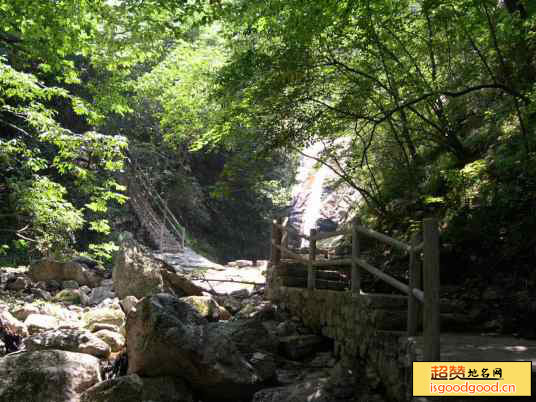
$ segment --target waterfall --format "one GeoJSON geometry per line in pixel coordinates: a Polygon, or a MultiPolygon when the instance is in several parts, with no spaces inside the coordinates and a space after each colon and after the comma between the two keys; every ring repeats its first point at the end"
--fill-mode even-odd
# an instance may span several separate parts
{"type": "MultiPolygon", "coordinates": [[[[293,190],[293,206],[290,218],[290,223],[298,229],[302,233],[308,235],[311,229],[316,228],[318,219],[321,218],[322,206],[322,197],[324,190],[324,185],[331,172],[329,168],[323,165],[317,166],[319,163],[312,158],[302,156],[296,179],[297,183],[293,190]]],[[[323,144],[317,143],[304,150],[304,154],[317,158],[319,157],[323,144]]],[[[300,246],[304,247],[308,246],[308,240],[302,239],[300,246]]]]}
{"type": "MultiPolygon", "coordinates": [[[[303,150],[303,151],[296,177],[297,184],[293,187],[292,195],[293,199],[291,211],[289,217],[289,223],[302,234],[309,235],[311,229],[318,229],[322,231],[329,231],[336,230],[337,226],[346,221],[350,207],[360,200],[361,196],[354,189],[347,185],[341,185],[335,189],[327,185],[338,176],[327,166],[314,160],[321,157],[323,143],[316,143],[303,150]]],[[[309,242],[304,239],[295,239],[292,243],[296,247],[307,247],[309,242]]]]}

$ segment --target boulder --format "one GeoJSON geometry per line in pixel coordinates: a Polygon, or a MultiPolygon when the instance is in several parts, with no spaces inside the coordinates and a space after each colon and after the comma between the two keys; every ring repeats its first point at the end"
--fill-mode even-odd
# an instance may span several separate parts
{"type": "Polygon", "coordinates": [[[241,353],[255,369],[262,381],[265,382],[272,380],[276,374],[276,365],[274,357],[278,349],[278,339],[269,333],[263,324],[261,320],[250,319],[208,324],[207,328],[213,335],[231,339],[241,353]]]}
{"type": "Polygon", "coordinates": [[[26,325],[22,322],[18,320],[6,310],[0,309],[0,326],[5,327],[8,331],[17,336],[22,337],[26,337],[29,333],[26,325]]]}
{"type": "Polygon", "coordinates": [[[78,402],[81,393],[101,380],[99,360],[93,356],[77,353],[55,350],[45,350],[12,354],[0,359],[0,401],[61,402],[78,402]]]}
{"type": "Polygon", "coordinates": [[[81,294],[83,294],[80,290],[71,288],[69,288],[61,291],[54,296],[54,300],[62,302],[69,304],[81,304],[81,294]]]}
{"type": "Polygon", "coordinates": [[[161,271],[164,282],[165,290],[179,297],[190,296],[199,296],[203,295],[204,289],[200,287],[194,283],[188,278],[184,275],[178,273],[172,272],[166,269],[164,269],[161,271]]]}
{"type": "Polygon", "coordinates": [[[243,355],[249,356],[257,352],[265,352],[271,354],[276,354],[278,350],[279,340],[275,337],[266,329],[261,320],[253,319],[239,320],[220,323],[213,323],[209,325],[209,330],[220,336],[230,338],[235,344],[243,355]]]}
{"type": "Polygon", "coordinates": [[[29,337],[23,341],[27,351],[55,349],[92,355],[99,358],[106,358],[110,355],[111,349],[107,343],[94,334],[86,331],[75,329],[59,329],[46,331],[29,337]]]}
{"type": "Polygon", "coordinates": [[[26,319],[24,323],[28,329],[29,334],[32,335],[36,333],[48,330],[57,328],[59,324],[57,319],[53,316],[42,314],[30,314],[26,319]]]}
{"type": "Polygon", "coordinates": [[[168,377],[142,378],[135,374],[129,375],[108,380],[95,385],[84,392],[81,397],[81,402],[144,402],[148,401],[155,402],[195,402],[192,394],[183,380],[178,378],[168,377]]]}
{"type": "Polygon", "coordinates": [[[119,251],[115,260],[112,274],[114,290],[117,295],[120,299],[130,295],[140,298],[150,295],[158,293],[163,291],[163,281],[161,272],[162,263],[148,255],[146,250],[135,242],[132,241],[123,243],[119,251]]]}
{"type": "Polygon", "coordinates": [[[97,309],[92,309],[88,311],[84,314],[83,319],[90,331],[94,330],[96,325],[101,324],[113,325],[118,328],[124,325],[125,321],[125,315],[122,310],[113,308],[101,308],[97,309]]]}
{"type": "Polygon", "coordinates": [[[116,295],[122,299],[127,296],[134,296],[139,299],[151,295],[163,292],[169,293],[178,297],[190,296],[195,295],[199,296],[203,294],[204,289],[196,285],[184,275],[175,272],[172,267],[162,260],[153,257],[147,249],[132,240],[124,241],[117,255],[112,273],[113,285],[116,295]]]}
{"type": "Polygon", "coordinates": [[[241,354],[231,339],[224,334],[212,331],[207,322],[192,306],[182,300],[167,294],[158,294],[141,300],[127,318],[127,350],[129,358],[128,374],[136,373],[142,376],[171,376],[185,378],[195,390],[208,399],[235,401],[252,395],[261,386],[261,378],[252,366],[241,354]]]}
{"type": "Polygon", "coordinates": [[[95,336],[99,338],[103,341],[110,346],[112,352],[119,352],[124,348],[125,344],[125,337],[117,332],[108,330],[107,329],[103,329],[94,333],[95,336]]]}
{"type": "Polygon", "coordinates": [[[115,298],[115,293],[110,289],[112,288],[108,287],[101,286],[93,289],[89,295],[89,299],[88,304],[91,305],[95,305],[99,304],[108,298],[112,299],[115,298]]]}
{"type": "Polygon", "coordinates": [[[98,286],[104,276],[104,269],[93,267],[95,268],[90,268],[78,261],[61,262],[46,258],[30,266],[28,274],[35,281],[59,281],[59,282],[71,280],[75,281],[80,285],[86,285],[92,287],[98,286]]]}

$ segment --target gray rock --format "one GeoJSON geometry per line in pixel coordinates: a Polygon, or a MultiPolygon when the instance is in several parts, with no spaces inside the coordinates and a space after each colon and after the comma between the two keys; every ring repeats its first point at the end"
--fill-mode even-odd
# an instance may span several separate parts
{"type": "Polygon", "coordinates": [[[43,402],[78,402],[81,393],[101,380],[99,360],[91,355],[55,350],[14,353],[0,359],[0,401],[43,402]]]}
{"type": "Polygon", "coordinates": [[[89,295],[90,294],[92,289],[89,286],[85,285],[80,287],[80,291],[86,294],[87,295],[89,295]]]}
{"type": "Polygon", "coordinates": [[[88,306],[89,304],[89,296],[84,292],[79,289],[80,299],[80,304],[83,306],[88,306]]]}
{"type": "Polygon", "coordinates": [[[130,295],[140,298],[157,293],[162,292],[164,284],[160,270],[162,266],[162,263],[146,255],[143,247],[133,242],[129,242],[123,244],[117,255],[113,269],[112,275],[115,292],[120,299],[130,295]]]}
{"type": "Polygon", "coordinates": [[[15,280],[8,283],[6,288],[10,290],[19,291],[19,290],[23,290],[29,287],[30,285],[30,281],[26,278],[18,276],[15,280]]]}
{"type": "Polygon", "coordinates": [[[277,352],[278,346],[278,339],[272,336],[266,329],[261,320],[248,319],[250,320],[240,320],[210,324],[207,328],[216,336],[226,337],[232,340],[240,352],[249,362],[254,368],[263,382],[267,382],[275,378],[276,372],[276,366],[274,356],[277,352]]]}
{"type": "Polygon", "coordinates": [[[38,288],[32,288],[31,291],[33,295],[46,301],[51,301],[53,297],[52,297],[51,293],[45,290],[38,288]]]}
{"type": "Polygon", "coordinates": [[[0,342],[0,357],[4,356],[7,352],[7,349],[5,344],[1,339],[0,342]]]}
{"type": "Polygon", "coordinates": [[[47,289],[50,291],[56,291],[61,289],[61,285],[60,281],[52,279],[53,280],[48,280],[42,281],[40,282],[45,282],[47,285],[47,289]]]}
{"type": "Polygon", "coordinates": [[[297,324],[292,321],[288,320],[282,322],[277,325],[276,330],[277,335],[282,337],[296,334],[297,330],[297,324]]]}
{"type": "Polygon", "coordinates": [[[30,314],[24,322],[27,328],[30,335],[36,334],[36,333],[48,330],[57,328],[59,324],[57,319],[52,316],[41,314],[30,314]]]}
{"type": "Polygon", "coordinates": [[[125,321],[125,315],[122,310],[113,308],[101,308],[97,309],[92,309],[88,311],[84,314],[83,319],[86,323],[86,327],[92,332],[98,324],[106,324],[114,326],[118,328],[124,325],[125,321]]]}
{"type": "Polygon", "coordinates": [[[249,297],[250,295],[250,293],[248,289],[242,288],[244,289],[237,290],[230,293],[231,296],[238,299],[244,299],[249,297]]]}
{"type": "Polygon", "coordinates": [[[136,308],[127,316],[127,350],[129,358],[128,372],[150,377],[161,376],[172,376],[187,378],[192,387],[201,394],[209,398],[234,401],[246,397],[250,397],[261,385],[261,378],[253,367],[241,354],[231,339],[224,334],[214,331],[192,306],[177,298],[166,294],[160,294],[140,300],[136,308]]]}
{"type": "Polygon", "coordinates": [[[252,355],[256,352],[265,352],[271,354],[277,353],[279,340],[269,333],[261,320],[253,319],[245,320],[234,320],[227,322],[209,324],[208,328],[218,336],[229,337],[236,345],[241,353],[248,356],[252,355]]]}
{"type": "Polygon", "coordinates": [[[193,296],[199,296],[203,295],[204,289],[200,287],[194,283],[187,277],[185,275],[170,271],[166,269],[162,269],[161,271],[164,282],[164,288],[166,292],[173,294],[178,297],[193,296]]]}
{"type": "Polygon", "coordinates": [[[324,338],[316,335],[294,335],[280,338],[281,352],[288,358],[296,360],[304,358],[311,355],[318,350],[321,345],[325,342],[324,338]]]}
{"type": "Polygon", "coordinates": [[[75,329],[58,329],[43,332],[29,337],[24,340],[25,348],[29,351],[54,349],[87,354],[100,358],[105,358],[110,355],[111,349],[107,343],[97,336],[87,331],[75,329]]]}
{"type": "Polygon", "coordinates": [[[130,311],[132,311],[135,307],[139,300],[134,296],[126,296],[120,303],[126,315],[128,315],[130,311]]]}
{"type": "Polygon", "coordinates": [[[125,344],[125,337],[117,332],[105,329],[101,329],[93,334],[110,346],[112,352],[119,352],[124,348],[125,344]]]}
{"type": "Polygon", "coordinates": [[[219,304],[225,308],[232,314],[234,314],[238,312],[242,307],[242,305],[240,301],[236,298],[232,296],[228,295],[222,295],[220,296],[216,296],[216,299],[219,304]]]}
{"type": "Polygon", "coordinates": [[[90,294],[88,304],[91,305],[96,305],[102,302],[106,299],[109,298],[113,299],[115,297],[115,293],[108,287],[101,286],[93,289],[90,294]]]}
{"type": "Polygon", "coordinates": [[[92,387],[84,392],[81,397],[81,402],[145,402],[149,401],[154,402],[195,402],[192,394],[183,380],[178,378],[168,377],[142,378],[135,374],[125,376],[116,378],[102,382],[92,387]]]}
{"type": "Polygon", "coordinates": [[[68,281],[63,281],[62,284],[63,289],[79,289],[80,287],[79,283],[73,280],[66,280],[68,281]]]}

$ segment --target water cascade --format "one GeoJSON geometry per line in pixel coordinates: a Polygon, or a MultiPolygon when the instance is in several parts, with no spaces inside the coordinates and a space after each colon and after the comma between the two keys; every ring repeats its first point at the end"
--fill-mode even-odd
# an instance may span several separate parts
{"type": "MultiPolygon", "coordinates": [[[[297,183],[293,189],[293,202],[289,217],[290,224],[302,234],[308,235],[311,229],[316,229],[323,232],[336,230],[339,225],[346,223],[349,210],[358,203],[361,198],[360,194],[348,184],[342,183],[334,184],[339,177],[331,168],[319,162],[325,146],[321,143],[316,143],[303,150],[303,154],[301,159],[296,178],[297,183]]],[[[296,247],[308,247],[308,241],[304,239],[294,239],[290,237],[289,242],[296,247]]],[[[329,165],[334,162],[327,161],[329,165]]]]}

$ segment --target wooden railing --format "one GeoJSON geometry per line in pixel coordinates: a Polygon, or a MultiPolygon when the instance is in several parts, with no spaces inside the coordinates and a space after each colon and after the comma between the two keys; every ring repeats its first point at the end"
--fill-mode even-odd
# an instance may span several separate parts
{"type": "Polygon", "coordinates": [[[288,218],[278,218],[272,222],[271,255],[271,263],[274,268],[279,266],[282,258],[299,262],[307,266],[307,288],[311,290],[315,289],[316,279],[316,268],[323,267],[351,266],[351,291],[353,296],[358,297],[362,294],[361,289],[361,269],[365,270],[408,296],[407,332],[409,337],[417,335],[418,325],[419,304],[423,304],[424,360],[429,361],[440,361],[440,310],[439,289],[440,285],[439,252],[439,240],[438,221],[433,218],[423,220],[423,232],[413,235],[410,245],[393,238],[362,226],[358,220],[353,220],[351,230],[342,230],[326,233],[319,233],[313,228],[308,236],[299,233],[288,225],[288,218]],[[409,255],[409,284],[404,283],[368,263],[361,256],[360,243],[361,237],[370,237],[393,247],[409,255]],[[341,235],[349,235],[352,239],[352,249],[351,258],[317,260],[317,241],[341,235]],[[307,257],[289,249],[288,244],[289,231],[299,237],[309,239],[309,253],[307,257]],[[421,283],[421,253],[424,254],[422,271],[423,283],[421,283]]]}
{"type": "Polygon", "coordinates": [[[151,201],[151,203],[159,215],[161,237],[160,241],[161,245],[164,241],[164,234],[166,229],[170,231],[174,237],[178,240],[180,247],[184,250],[186,239],[186,229],[180,224],[175,216],[169,208],[166,202],[151,185],[150,181],[145,172],[134,163],[130,161],[129,165],[135,175],[140,190],[144,193],[146,198],[151,201]]]}

